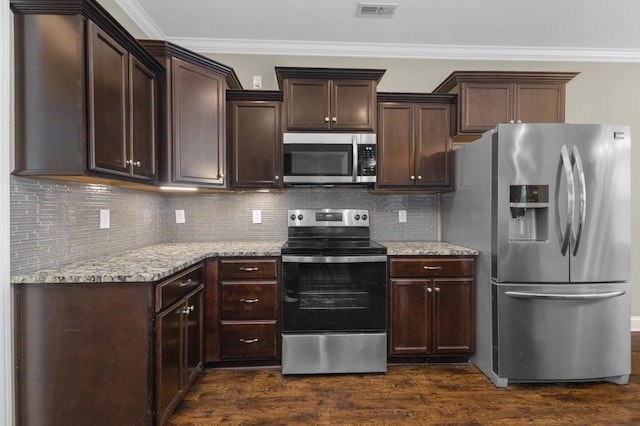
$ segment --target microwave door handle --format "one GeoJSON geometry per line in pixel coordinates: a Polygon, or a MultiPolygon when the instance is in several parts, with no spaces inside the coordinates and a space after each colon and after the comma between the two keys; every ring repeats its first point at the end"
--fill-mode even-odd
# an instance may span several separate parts
{"type": "Polygon", "coordinates": [[[356,135],[352,135],[352,182],[357,182],[358,168],[358,136],[356,135]]]}

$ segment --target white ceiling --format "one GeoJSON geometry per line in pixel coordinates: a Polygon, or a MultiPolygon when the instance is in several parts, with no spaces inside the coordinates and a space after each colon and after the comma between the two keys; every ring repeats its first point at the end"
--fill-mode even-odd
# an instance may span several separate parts
{"type": "Polygon", "coordinates": [[[356,18],[357,0],[114,0],[150,38],[168,40],[201,53],[232,53],[421,58],[592,61],[640,62],[640,0],[384,0],[380,3],[398,3],[394,18],[356,18]]]}

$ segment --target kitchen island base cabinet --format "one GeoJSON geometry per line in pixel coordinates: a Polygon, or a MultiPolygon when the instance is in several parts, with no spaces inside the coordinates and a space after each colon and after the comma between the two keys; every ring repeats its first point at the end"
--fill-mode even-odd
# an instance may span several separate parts
{"type": "Polygon", "coordinates": [[[389,354],[390,358],[415,357],[455,357],[472,355],[474,348],[474,258],[454,257],[394,257],[390,259],[389,354]]]}

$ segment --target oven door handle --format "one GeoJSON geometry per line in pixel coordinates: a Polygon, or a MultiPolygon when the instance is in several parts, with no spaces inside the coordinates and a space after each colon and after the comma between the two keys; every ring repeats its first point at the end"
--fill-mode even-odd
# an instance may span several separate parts
{"type": "Polygon", "coordinates": [[[282,257],[282,263],[362,263],[385,262],[387,261],[387,255],[346,256],[306,256],[284,255],[282,257]]]}

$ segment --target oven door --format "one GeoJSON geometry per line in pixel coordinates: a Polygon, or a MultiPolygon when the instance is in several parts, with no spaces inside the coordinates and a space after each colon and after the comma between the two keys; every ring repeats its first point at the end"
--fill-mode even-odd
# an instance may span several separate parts
{"type": "Polygon", "coordinates": [[[377,332],[386,331],[387,269],[387,255],[345,256],[301,256],[283,255],[282,260],[283,275],[282,298],[282,333],[337,332],[377,332]]]}

